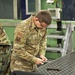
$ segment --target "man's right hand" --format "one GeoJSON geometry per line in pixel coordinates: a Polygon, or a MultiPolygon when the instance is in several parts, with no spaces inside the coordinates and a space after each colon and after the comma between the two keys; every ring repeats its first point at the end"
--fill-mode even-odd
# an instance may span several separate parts
{"type": "Polygon", "coordinates": [[[40,65],[38,64],[43,64],[44,61],[42,59],[38,58],[36,58],[35,64],[40,65]]]}

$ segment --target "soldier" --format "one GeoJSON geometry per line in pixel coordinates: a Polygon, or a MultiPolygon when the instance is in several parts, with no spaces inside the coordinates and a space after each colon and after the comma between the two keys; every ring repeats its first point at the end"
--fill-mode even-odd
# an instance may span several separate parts
{"type": "Polygon", "coordinates": [[[47,58],[45,57],[46,47],[46,41],[47,43],[46,34],[46,30],[48,25],[50,25],[52,20],[50,12],[46,10],[41,10],[41,11],[34,15],[32,15],[27,19],[23,21],[18,25],[17,26],[15,30],[14,40],[13,51],[11,57],[11,62],[10,66],[11,68],[11,72],[15,71],[16,70],[28,72],[33,72],[37,69],[37,65],[40,64],[42,64],[47,61],[47,58]],[[39,56],[39,57],[36,56],[40,55],[39,56]]]}
{"type": "Polygon", "coordinates": [[[9,75],[10,71],[10,63],[11,49],[11,44],[9,39],[8,38],[6,33],[3,28],[1,24],[0,25],[0,75],[9,75]]]}

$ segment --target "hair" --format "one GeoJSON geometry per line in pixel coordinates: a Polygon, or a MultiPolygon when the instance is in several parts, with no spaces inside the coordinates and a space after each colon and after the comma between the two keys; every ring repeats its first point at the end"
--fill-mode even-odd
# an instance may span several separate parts
{"type": "Polygon", "coordinates": [[[37,19],[38,18],[40,22],[44,22],[48,25],[51,24],[52,20],[51,14],[50,11],[46,10],[43,10],[39,12],[36,14],[37,19]]]}

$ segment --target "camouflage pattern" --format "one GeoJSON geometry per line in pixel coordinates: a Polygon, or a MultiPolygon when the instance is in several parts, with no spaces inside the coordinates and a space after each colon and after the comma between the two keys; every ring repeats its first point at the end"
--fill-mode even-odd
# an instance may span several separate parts
{"type": "Polygon", "coordinates": [[[0,25],[0,75],[9,75],[9,73],[7,73],[9,69],[10,64],[9,66],[10,63],[11,51],[11,45],[10,40],[9,40],[7,35],[3,28],[2,27],[1,23],[0,25]]]}
{"type": "Polygon", "coordinates": [[[15,70],[17,70],[29,72],[35,71],[37,67],[36,63],[35,65],[36,56],[41,54],[44,55],[45,55],[46,47],[46,40],[47,42],[46,35],[46,28],[45,30],[43,29],[39,29],[34,25],[33,20],[33,16],[32,16],[27,19],[23,21],[18,25],[17,26],[15,30],[14,40],[13,53],[12,51],[11,62],[11,66],[10,64],[11,68],[11,72],[15,70]]]}

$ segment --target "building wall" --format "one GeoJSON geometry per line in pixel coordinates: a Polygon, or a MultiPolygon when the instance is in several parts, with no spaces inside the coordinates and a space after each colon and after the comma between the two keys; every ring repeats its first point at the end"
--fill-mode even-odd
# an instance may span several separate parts
{"type": "MultiPolygon", "coordinates": [[[[19,0],[19,1],[22,1],[20,2],[21,4],[19,5],[19,7],[20,8],[18,12],[19,12],[19,16],[22,20],[14,20],[12,19],[12,20],[5,18],[5,20],[4,19],[0,18],[0,23],[2,23],[3,27],[5,30],[11,42],[13,42],[14,39],[14,30],[15,30],[15,26],[17,25],[17,23],[20,23],[24,19],[28,18],[30,15],[26,15],[26,12],[25,9],[27,8],[25,7],[25,0],[19,0]],[[20,14],[21,13],[21,15],[20,14]],[[21,17],[20,16],[21,16],[21,17]],[[2,19],[2,20],[1,20],[2,19]]],[[[55,4],[50,5],[50,4],[46,4],[46,0],[41,0],[41,9],[47,9],[47,8],[52,8],[53,7],[54,8],[55,7],[55,4]]],[[[47,57],[52,57],[55,58],[59,56],[59,54],[54,54],[54,53],[53,54],[48,53],[46,54],[47,57]]],[[[53,41],[50,41],[52,45],[55,45],[56,42],[55,43],[53,41]]],[[[73,41],[73,46],[75,50],[75,42],[73,41]]],[[[11,13],[12,14],[13,11],[12,10],[7,10],[7,11],[10,11],[9,13],[11,13]]],[[[75,38],[75,32],[73,33],[73,38],[75,38]]],[[[11,3],[8,2],[8,3],[12,5],[11,3]]],[[[1,14],[2,12],[0,11],[0,14],[1,14]]],[[[2,1],[5,1],[5,0],[2,0],[2,1]]],[[[5,12],[2,13],[5,14],[5,12]]],[[[10,16],[10,18],[13,16],[10,16]]],[[[53,30],[50,30],[50,31],[53,31],[53,30]]],[[[12,7],[10,7],[12,9],[12,7]]],[[[6,12],[7,14],[8,12],[6,12]]],[[[55,23],[52,23],[55,24],[55,23]]],[[[9,1],[9,0],[8,1],[9,1]]],[[[11,0],[12,1],[12,0],[11,0]]],[[[1,2],[0,2],[1,3],[1,2]]],[[[6,3],[7,3],[7,2],[6,3]]],[[[1,10],[2,10],[2,9],[1,10]]],[[[1,16],[1,15],[0,15],[1,16]]],[[[7,17],[7,16],[6,16],[7,17]]],[[[48,43],[49,43],[49,42],[48,43]]]]}
{"type": "Polygon", "coordinates": [[[0,0],[0,19],[13,19],[13,0],[0,0]]]}

